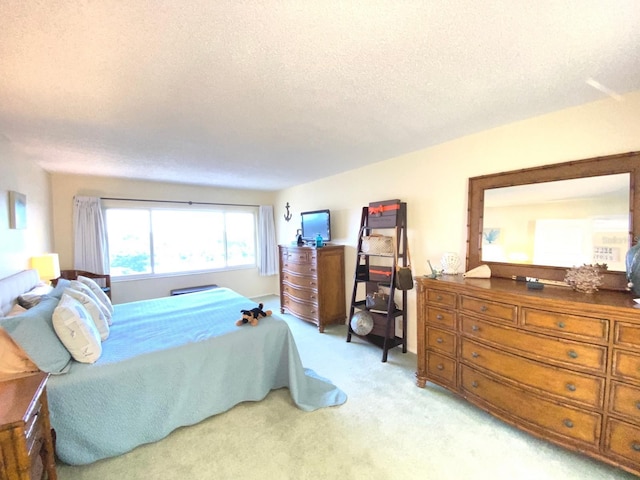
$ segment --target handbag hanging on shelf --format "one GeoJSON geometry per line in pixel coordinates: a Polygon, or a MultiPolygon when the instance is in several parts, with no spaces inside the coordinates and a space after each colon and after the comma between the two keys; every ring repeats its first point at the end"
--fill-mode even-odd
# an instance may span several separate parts
{"type": "MultiPolygon", "coordinates": [[[[407,243],[407,258],[408,266],[400,266],[398,262],[398,256],[397,254],[398,248],[394,249],[396,269],[395,282],[395,287],[399,290],[410,290],[413,288],[414,284],[411,267],[411,263],[408,242],[407,243]]],[[[395,238],[398,238],[397,234],[395,238]]]]}

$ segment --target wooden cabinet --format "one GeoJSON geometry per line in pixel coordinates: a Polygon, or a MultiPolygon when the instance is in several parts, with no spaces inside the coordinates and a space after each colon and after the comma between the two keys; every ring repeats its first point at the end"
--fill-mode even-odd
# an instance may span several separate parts
{"type": "Polygon", "coordinates": [[[46,392],[46,382],[49,374],[39,373],[0,382],[0,478],[4,480],[57,480],[46,392]]]}
{"type": "Polygon", "coordinates": [[[417,385],[424,388],[427,381],[441,385],[501,419],[527,432],[617,466],[635,474],[640,474],[640,309],[635,308],[631,294],[624,292],[602,291],[591,294],[577,293],[566,287],[547,286],[542,290],[528,290],[525,283],[504,279],[464,279],[460,276],[444,276],[437,279],[418,278],[418,352],[417,385]]]}
{"type": "Polygon", "coordinates": [[[325,326],[332,324],[344,324],[346,316],[344,246],[329,245],[319,248],[307,246],[299,246],[279,245],[280,279],[280,291],[281,313],[288,313],[317,325],[320,332],[324,332],[325,326]]]}

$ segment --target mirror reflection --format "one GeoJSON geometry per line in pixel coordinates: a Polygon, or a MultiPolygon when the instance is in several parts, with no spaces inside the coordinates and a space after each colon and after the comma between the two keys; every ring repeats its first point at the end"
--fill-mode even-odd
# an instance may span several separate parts
{"type": "Polygon", "coordinates": [[[565,267],[569,268],[586,264],[607,263],[609,271],[625,271],[625,254],[629,247],[630,217],[630,173],[618,174],[487,189],[484,193],[484,202],[481,259],[487,261],[565,267]]]}

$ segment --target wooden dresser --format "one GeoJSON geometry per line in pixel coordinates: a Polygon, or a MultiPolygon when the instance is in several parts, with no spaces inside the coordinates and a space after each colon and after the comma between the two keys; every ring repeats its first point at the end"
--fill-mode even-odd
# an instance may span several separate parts
{"type": "Polygon", "coordinates": [[[0,480],[56,480],[57,476],[56,472],[46,392],[46,382],[49,374],[39,373],[0,381],[0,480]]]}
{"type": "Polygon", "coordinates": [[[504,279],[464,279],[460,276],[444,276],[437,279],[419,278],[417,312],[418,354],[417,385],[424,388],[427,381],[441,385],[501,419],[532,434],[620,467],[636,475],[640,474],[640,308],[635,308],[631,293],[607,291],[585,294],[563,287],[545,286],[543,290],[528,290],[525,283],[504,279]]]}
{"type": "Polygon", "coordinates": [[[317,325],[320,332],[324,332],[325,325],[333,324],[344,324],[346,317],[345,282],[344,245],[327,245],[320,248],[301,246],[279,245],[280,279],[280,291],[281,313],[286,312],[317,325]]]}

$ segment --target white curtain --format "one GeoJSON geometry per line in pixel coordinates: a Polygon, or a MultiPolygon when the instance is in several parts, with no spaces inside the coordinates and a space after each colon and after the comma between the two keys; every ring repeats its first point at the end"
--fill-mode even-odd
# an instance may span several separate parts
{"type": "Polygon", "coordinates": [[[259,233],[260,257],[259,274],[262,276],[268,276],[278,274],[278,259],[273,206],[259,206],[259,233]]]}
{"type": "Polygon", "coordinates": [[[100,198],[95,197],[75,196],[74,201],[74,268],[100,274],[109,273],[107,236],[100,198]]]}

